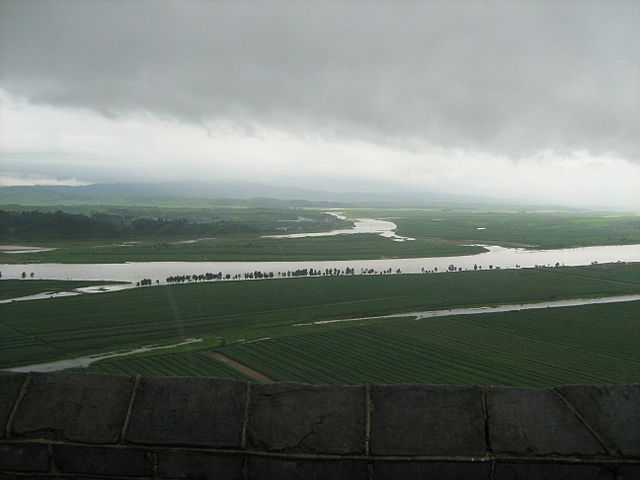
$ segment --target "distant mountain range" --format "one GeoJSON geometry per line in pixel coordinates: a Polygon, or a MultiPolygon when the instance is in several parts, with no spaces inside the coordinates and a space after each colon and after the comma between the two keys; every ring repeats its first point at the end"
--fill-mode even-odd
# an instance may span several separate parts
{"type": "Polygon", "coordinates": [[[503,206],[512,205],[522,207],[523,203],[482,196],[428,193],[408,192],[358,192],[342,193],[250,183],[218,183],[173,182],[169,183],[125,183],[95,184],[83,186],[14,186],[0,187],[0,204],[41,205],[67,205],[88,204],[123,205],[174,205],[197,206],[230,205],[277,207],[292,206],[345,207],[349,206],[358,207],[368,206],[375,207],[416,207],[454,205],[459,207],[472,206],[503,206]]]}

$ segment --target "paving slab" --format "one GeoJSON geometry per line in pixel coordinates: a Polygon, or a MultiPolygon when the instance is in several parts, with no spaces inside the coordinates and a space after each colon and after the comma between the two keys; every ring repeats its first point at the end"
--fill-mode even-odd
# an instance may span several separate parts
{"type": "Polygon", "coordinates": [[[256,450],[334,454],[364,454],[366,419],[366,393],[364,387],[329,387],[306,385],[294,383],[278,383],[276,384],[252,385],[250,389],[249,419],[248,426],[248,446],[256,450]]]}
{"type": "Polygon", "coordinates": [[[15,403],[26,378],[27,374],[23,373],[5,372],[0,372],[0,438],[5,438],[6,426],[15,403]]]}
{"type": "Polygon", "coordinates": [[[465,456],[482,456],[486,454],[482,398],[482,391],[477,387],[460,387],[444,385],[372,385],[371,453],[375,455],[428,455],[465,456]]]}
{"type": "Polygon", "coordinates": [[[556,387],[557,389],[572,405],[592,428],[602,436],[625,457],[640,457],[640,384],[633,385],[615,385],[597,386],[585,385],[556,387]]]}
{"type": "Polygon", "coordinates": [[[19,472],[49,472],[49,459],[46,445],[23,444],[18,443],[16,444],[0,444],[0,469],[19,472]]]}
{"type": "Polygon", "coordinates": [[[162,445],[206,446],[223,448],[240,447],[244,420],[247,383],[233,380],[198,377],[142,377],[138,388],[125,438],[128,442],[162,445]]]}
{"type": "Polygon", "coordinates": [[[195,479],[218,478],[226,480],[241,480],[243,477],[242,473],[243,459],[243,455],[227,455],[214,452],[171,452],[163,451],[158,453],[158,466],[157,473],[160,478],[182,479],[187,480],[195,479]]]}
{"type": "Polygon", "coordinates": [[[33,373],[28,389],[17,410],[12,426],[12,435],[33,438],[59,439],[90,443],[115,443],[118,439],[125,420],[134,381],[129,377],[99,374],[58,372],[56,373],[33,373]]]}
{"type": "Polygon", "coordinates": [[[373,479],[378,480],[420,479],[457,480],[463,479],[484,480],[490,480],[491,468],[489,462],[423,462],[375,461],[373,468],[373,479]]]}
{"type": "Polygon", "coordinates": [[[54,463],[61,473],[130,476],[149,476],[153,473],[151,466],[144,451],[138,449],[124,448],[104,448],[94,446],[90,447],[66,445],[55,445],[53,449],[54,463]]]}
{"type": "Polygon", "coordinates": [[[254,480],[368,480],[369,478],[367,462],[358,460],[316,460],[284,459],[255,456],[248,459],[248,479],[254,480]]]}
{"type": "Polygon", "coordinates": [[[615,467],[611,465],[592,465],[570,464],[537,464],[515,463],[497,463],[495,471],[495,480],[597,480],[615,480],[615,467]]]}
{"type": "Polygon", "coordinates": [[[635,465],[620,465],[618,471],[617,475],[616,480],[640,480],[640,463],[635,465]]]}
{"type": "Polygon", "coordinates": [[[514,454],[538,456],[548,455],[583,456],[606,455],[606,451],[589,430],[552,390],[542,389],[501,387],[491,387],[487,393],[488,428],[491,450],[497,454],[514,454]]]}

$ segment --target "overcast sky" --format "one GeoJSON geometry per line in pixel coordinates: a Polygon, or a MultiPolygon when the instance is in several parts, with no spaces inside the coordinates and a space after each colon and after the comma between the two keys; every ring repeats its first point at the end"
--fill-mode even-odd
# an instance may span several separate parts
{"type": "Polygon", "coordinates": [[[260,182],[339,191],[413,191],[462,193],[589,206],[604,205],[640,210],[640,1],[559,2],[543,1],[308,2],[66,1],[1,0],[0,5],[0,184],[199,180],[260,182]]]}

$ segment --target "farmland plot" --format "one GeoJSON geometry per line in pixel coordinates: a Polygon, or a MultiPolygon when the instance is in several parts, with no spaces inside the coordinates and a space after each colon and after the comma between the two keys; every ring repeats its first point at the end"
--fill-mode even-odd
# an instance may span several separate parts
{"type": "Polygon", "coordinates": [[[396,320],[377,324],[308,333],[253,343],[232,345],[222,349],[223,353],[264,373],[277,380],[292,380],[311,383],[346,384],[377,383],[426,383],[529,386],[544,387],[561,384],[588,383],[636,383],[640,378],[640,301],[618,304],[600,305],[467,316],[444,317],[421,320],[396,320]]]}

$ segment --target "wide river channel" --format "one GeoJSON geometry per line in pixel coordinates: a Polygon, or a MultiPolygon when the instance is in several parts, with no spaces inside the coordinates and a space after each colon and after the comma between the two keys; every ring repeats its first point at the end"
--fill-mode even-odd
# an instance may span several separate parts
{"type": "MultiPolygon", "coordinates": [[[[48,263],[0,264],[0,271],[4,279],[17,279],[23,277],[23,272],[28,276],[36,279],[118,281],[137,282],[144,278],[164,284],[167,277],[210,273],[234,276],[239,274],[243,279],[245,273],[258,271],[268,273],[273,272],[275,279],[298,269],[311,269],[323,271],[327,269],[344,271],[347,267],[353,269],[355,274],[387,272],[398,273],[444,272],[453,267],[464,270],[496,268],[507,269],[560,265],[567,266],[580,266],[595,263],[630,262],[640,262],[640,244],[630,245],[602,246],[549,250],[534,250],[483,245],[488,251],[478,254],[463,256],[420,258],[397,258],[362,260],[320,261],[244,262],[146,262],[111,264],[52,264],[48,263]]],[[[351,234],[374,233],[394,241],[409,241],[414,239],[400,236],[395,233],[397,226],[392,222],[377,219],[361,218],[355,220],[352,228],[323,232],[272,236],[277,238],[325,236],[351,234]]],[[[18,255],[35,247],[3,246],[2,250],[18,255]]],[[[327,212],[340,218],[345,219],[339,212],[327,212]]]]}
{"type": "Polygon", "coordinates": [[[506,269],[561,265],[568,266],[589,265],[593,263],[640,262],[640,245],[603,246],[550,250],[532,250],[494,246],[484,246],[489,251],[474,255],[426,258],[407,258],[364,260],[273,262],[146,262],[111,264],[0,264],[0,271],[4,279],[14,279],[21,278],[23,272],[34,273],[34,278],[62,280],[96,280],[137,282],[145,277],[163,283],[168,276],[203,274],[208,272],[234,275],[257,271],[280,273],[299,269],[310,268],[321,270],[354,268],[356,275],[371,270],[378,272],[422,273],[431,271],[444,272],[452,265],[463,270],[470,270],[477,266],[482,269],[487,269],[491,266],[506,269]]]}

